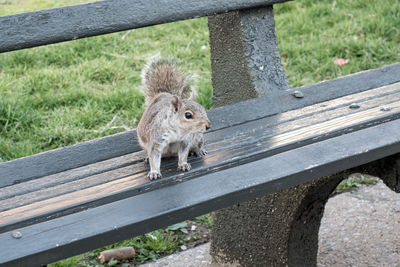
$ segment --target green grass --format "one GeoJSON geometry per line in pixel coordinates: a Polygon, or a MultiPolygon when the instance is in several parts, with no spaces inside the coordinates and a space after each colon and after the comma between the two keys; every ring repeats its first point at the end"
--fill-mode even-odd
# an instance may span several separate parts
{"type": "MultiPolygon", "coordinates": [[[[143,97],[140,91],[140,72],[149,56],[158,53],[169,54],[180,59],[186,71],[198,75],[199,101],[208,108],[212,107],[211,71],[208,39],[207,18],[195,19],[84,39],[71,42],[0,54],[0,161],[5,161],[123,131],[127,128],[135,128],[143,110],[143,97]]],[[[393,63],[400,62],[400,6],[391,0],[319,0],[298,0],[275,6],[277,34],[284,67],[291,85],[295,87],[393,63]],[[348,64],[340,67],[332,63],[336,57],[350,59],[348,64]]],[[[151,259],[179,249],[180,239],[170,240],[164,229],[156,231],[153,235],[166,237],[166,243],[160,239],[158,244],[152,244],[146,235],[127,241],[141,251],[136,260],[151,259]]],[[[78,0],[50,1],[46,0],[0,0],[0,16],[41,9],[86,2],[78,0]]],[[[54,266],[75,266],[88,263],[98,254],[96,250],[93,257],[86,255],[69,259],[54,266]],[[82,256],[89,259],[82,264],[82,256]]],[[[210,224],[211,218],[207,217],[203,221],[210,224]]]]}
{"type": "MultiPolygon", "coordinates": [[[[168,227],[164,229],[157,230],[143,235],[108,246],[77,256],[51,264],[50,267],[74,267],[95,266],[99,267],[104,266],[113,266],[117,264],[124,264],[128,266],[133,266],[127,262],[122,262],[114,261],[110,264],[108,263],[100,264],[98,258],[101,251],[122,247],[133,247],[136,253],[133,262],[139,263],[151,260],[155,260],[160,257],[181,251],[183,246],[189,243],[204,239],[203,233],[199,232],[192,233],[187,222],[182,222],[168,227]]],[[[191,223],[204,225],[210,232],[212,226],[212,221],[210,213],[193,219],[191,223]]]]}
{"type": "Polygon", "coordinates": [[[277,22],[277,33],[281,52],[283,56],[282,60],[286,64],[285,69],[292,86],[298,86],[337,77],[399,61],[400,55],[400,28],[396,26],[400,24],[400,7],[389,0],[379,1],[368,0],[364,1],[303,1],[288,2],[276,8],[277,22]],[[346,58],[350,60],[347,65],[340,67],[333,64],[334,58],[346,58]]]}
{"type": "MultiPolygon", "coordinates": [[[[199,101],[208,108],[212,107],[211,100],[212,93],[210,75],[210,64],[206,18],[186,21],[85,39],[72,42],[1,54],[0,61],[0,159],[8,160],[37,153],[43,151],[84,141],[122,131],[127,128],[135,128],[143,110],[143,97],[140,91],[140,72],[149,56],[159,53],[172,55],[180,59],[186,71],[198,74],[199,101]]],[[[51,1],[25,1],[26,3],[47,7],[51,1]]],[[[20,10],[19,6],[15,6],[16,11],[20,10]]],[[[9,4],[7,10],[12,8],[9,4]]],[[[4,9],[0,9],[5,15],[4,9]]]]}
{"type": "Polygon", "coordinates": [[[357,174],[353,174],[348,178],[342,181],[337,187],[335,191],[335,193],[353,192],[358,190],[359,189],[364,185],[373,185],[377,183],[378,182],[378,178],[366,175],[363,175],[359,173],[355,173],[357,174]]]}
{"type": "MultiPolygon", "coordinates": [[[[198,74],[199,101],[208,108],[212,107],[212,94],[208,37],[206,18],[201,18],[90,38],[71,42],[7,53],[0,55],[0,160],[9,160],[119,132],[127,128],[135,128],[143,110],[143,97],[140,92],[140,72],[149,56],[159,52],[179,58],[187,71],[198,74]]],[[[400,6],[392,4],[391,0],[374,1],[370,0],[336,1],[323,1],[301,0],[275,6],[278,39],[284,65],[289,80],[294,87],[377,67],[399,61],[400,55],[400,6]],[[342,67],[332,64],[336,57],[348,58],[350,62],[342,67]]],[[[4,15],[83,2],[78,0],[49,1],[45,0],[0,0],[0,15],[4,15]]]]}

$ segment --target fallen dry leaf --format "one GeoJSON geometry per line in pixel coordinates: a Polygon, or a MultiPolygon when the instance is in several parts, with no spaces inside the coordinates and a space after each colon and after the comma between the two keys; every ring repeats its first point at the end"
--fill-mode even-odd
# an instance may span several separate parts
{"type": "Polygon", "coordinates": [[[349,59],[337,58],[334,60],[334,64],[337,65],[341,66],[347,64],[349,61],[349,59]]]}

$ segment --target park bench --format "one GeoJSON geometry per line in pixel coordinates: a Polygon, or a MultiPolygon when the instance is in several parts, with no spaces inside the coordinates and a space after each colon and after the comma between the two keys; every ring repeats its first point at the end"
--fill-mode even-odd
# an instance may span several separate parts
{"type": "Polygon", "coordinates": [[[339,182],[350,172],[361,171],[380,176],[391,189],[399,191],[398,156],[400,149],[400,64],[395,64],[291,90],[281,65],[275,34],[272,6],[285,0],[151,0],[113,0],[0,17],[0,53],[202,16],[209,16],[210,38],[215,109],[208,112],[213,127],[205,135],[208,153],[205,158],[190,158],[192,170],[185,173],[177,172],[175,160],[162,161],[163,179],[149,182],[146,176],[148,166],[143,162],[144,154],[138,145],[135,131],[129,131],[11,161],[0,163],[0,266],[34,266],[43,265],[176,223],[209,212],[227,208],[217,212],[212,241],[212,252],[216,262],[238,262],[244,266],[269,266],[276,265],[311,266],[316,264],[318,227],[326,200],[339,182]]]}

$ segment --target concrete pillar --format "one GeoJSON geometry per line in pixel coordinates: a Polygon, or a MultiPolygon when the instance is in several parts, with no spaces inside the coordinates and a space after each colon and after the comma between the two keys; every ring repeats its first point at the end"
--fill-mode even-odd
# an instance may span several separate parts
{"type": "MultiPolygon", "coordinates": [[[[215,263],[232,266],[315,266],[318,252],[318,232],[325,205],[331,193],[336,187],[349,173],[358,171],[381,177],[388,186],[394,190],[400,192],[400,162],[397,156],[388,158],[313,181],[250,201],[232,206],[215,212],[213,232],[211,238],[211,253],[215,263]]],[[[265,7],[209,17],[209,22],[212,68],[212,76],[214,92],[214,107],[226,105],[252,98],[277,94],[289,88],[280,60],[274,26],[273,11],[272,7],[265,7]]]]}
{"type": "Polygon", "coordinates": [[[262,266],[315,266],[318,252],[318,232],[325,205],[331,193],[342,179],[346,177],[346,173],[341,173],[323,178],[250,201],[217,211],[214,217],[214,225],[211,237],[211,254],[215,263],[223,265],[228,264],[253,267],[262,266]]]}
{"type": "Polygon", "coordinates": [[[272,5],[270,7],[231,12],[226,14],[213,16],[209,17],[208,22],[210,34],[211,60],[213,73],[212,74],[212,80],[214,91],[214,95],[213,102],[215,107],[231,104],[248,99],[266,95],[275,94],[290,88],[285,73],[281,64],[280,57],[277,45],[272,5]]]}

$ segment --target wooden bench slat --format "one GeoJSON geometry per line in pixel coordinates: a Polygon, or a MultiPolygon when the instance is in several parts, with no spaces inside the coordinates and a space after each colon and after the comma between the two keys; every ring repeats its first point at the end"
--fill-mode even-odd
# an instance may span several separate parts
{"type": "MultiPolygon", "coordinates": [[[[318,122],[318,120],[326,120],[331,119],[331,116],[338,116],[341,114],[345,114],[349,113],[347,105],[346,107],[332,111],[330,111],[331,114],[324,113],[323,109],[318,110],[316,114],[312,114],[313,118],[307,118],[309,121],[302,122],[306,119],[300,119],[296,120],[296,127],[307,127],[309,124],[318,122]]],[[[268,129],[273,127],[273,132],[276,134],[282,131],[289,129],[293,130],[293,126],[287,123],[281,123],[277,125],[279,123],[268,123],[276,119],[269,119],[265,122],[261,121],[251,122],[254,126],[248,125],[247,127],[254,130],[256,129],[258,124],[266,124],[268,129]]],[[[116,176],[112,173],[120,173],[119,177],[123,177],[135,172],[131,170],[124,171],[124,169],[139,169],[139,172],[143,172],[145,168],[136,166],[135,167],[131,166],[114,170],[108,173],[104,173],[94,176],[101,176],[95,180],[107,182],[106,176],[116,176]]],[[[393,99],[398,99],[400,94],[394,94],[392,93],[389,98],[376,98],[360,103],[362,106],[360,110],[377,106],[388,103],[388,100],[393,99]]],[[[73,188],[73,183],[65,184],[66,192],[73,191],[80,188],[73,188]]],[[[229,143],[233,143],[229,138],[228,140],[224,133],[225,139],[223,143],[227,143],[221,147],[226,151],[229,143]]],[[[83,181],[84,186],[83,188],[96,185],[88,180],[83,181]]],[[[386,91],[389,89],[393,90],[396,85],[387,86],[379,89],[386,91]]],[[[20,185],[16,185],[7,190],[3,189],[5,191],[15,190],[13,187],[17,187],[20,185]]],[[[25,196],[33,201],[37,201],[31,196],[25,196]]],[[[286,113],[283,113],[278,118],[285,117],[286,113]]],[[[23,202],[19,198],[16,202],[23,204],[23,202]]],[[[210,148],[214,151],[216,147],[211,145],[210,148]]],[[[49,189],[45,189],[38,195],[42,196],[44,191],[49,189]]],[[[56,188],[51,188],[50,191],[56,191],[56,188]]],[[[56,196],[58,192],[51,192],[56,196]]],[[[367,91],[364,97],[368,97],[367,91]]],[[[221,142],[215,145],[221,146],[221,142]]],[[[331,103],[328,108],[332,108],[331,103]]],[[[240,138],[235,141],[240,142],[240,138]]],[[[243,133],[240,130],[240,132],[243,137],[243,133]]],[[[357,98],[353,99],[350,100],[357,100],[357,98]]],[[[331,102],[338,102],[336,100],[331,102]]],[[[58,174],[61,176],[65,174],[58,174]]],[[[293,112],[286,112],[291,113],[293,112]]]]}
{"type": "Polygon", "coordinates": [[[57,217],[82,209],[99,205],[175,183],[193,178],[205,173],[252,161],[284,151],[325,139],[391,120],[398,119],[400,115],[400,82],[358,94],[353,97],[345,97],[327,102],[322,105],[318,105],[265,118],[229,128],[230,134],[226,133],[227,129],[221,129],[223,138],[218,137],[218,132],[207,135],[209,143],[208,148],[210,153],[204,160],[198,159],[191,159],[193,167],[192,171],[188,173],[176,173],[176,160],[167,161],[163,165],[163,174],[167,177],[157,182],[148,183],[146,176],[147,168],[142,162],[133,165],[83,178],[79,180],[40,190],[29,194],[17,196],[3,201],[0,207],[0,217],[1,233],[15,227],[30,224],[31,216],[36,223],[40,218],[57,217]],[[359,102],[360,108],[352,111],[348,105],[350,100],[359,102]],[[392,109],[388,111],[381,111],[382,106],[392,109]],[[303,118],[296,119],[299,114],[303,114],[303,118]]]}
{"type": "MultiPolygon", "coordinates": [[[[0,202],[0,211],[4,211],[11,208],[15,208],[39,201],[60,196],[60,195],[69,194],[77,191],[82,190],[107,183],[113,184],[124,177],[131,176],[137,172],[142,173],[145,168],[143,161],[126,167],[118,168],[114,170],[108,171],[72,181],[67,183],[62,183],[49,187],[40,188],[40,183],[37,184],[38,190],[18,195],[5,199],[0,202]]],[[[15,190],[11,186],[7,191],[15,190]]],[[[64,173],[60,173],[59,176],[63,176],[64,173]]],[[[105,190],[103,193],[106,194],[105,190]]]]}
{"type": "Polygon", "coordinates": [[[255,161],[233,167],[215,173],[209,173],[195,179],[169,186],[109,204],[20,229],[22,239],[14,239],[9,232],[0,234],[0,243],[9,249],[0,251],[0,259],[1,263],[15,264],[21,261],[27,261],[32,265],[38,265],[42,263],[42,257],[51,261],[63,258],[67,255],[76,254],[153,230],[189,218],[236,203],[239,199],[243,201],[283,189],[323,176],[364,164],[400,152],[400,119],[389,122],[294,149],[255,161]],[[382,137],[377,141],[376,136],[382,137]]]}
{"type": "MultiPolygon", "coordinates": [[[[213,125],[210,132],[214,132],[220,129],[228,127],[282,112],[299,108],[371,89],[400,81],[400,63],[395,64],[372,70],[362,72],[309,86],[288,90],[282,95],[278,97],[272,96],[253,99],[221,108],[217,108],[208,112],[213,125]],[[292,94],[294,90],[300,90],[304,93],[305,97],[294,102],[292,94]]],[[[6,162],[0,163],[0,188],[33,179],[77,168],[112,158],[121,156],[141,150],[137,143],[136,131],[128,131],[79,144],[46,152],[31,156],[6,162]]]]}
{"type": "Polygon", "coordinates": [[[199,1],[195,0],[123,0],[110,0],[91,3],[26,13],[15,15],[0,17],[0,52],[4,52],[37,46],[66,41],[131,29],[181,20],[223,13],[230,11],[270,5],[287,1],[289,0],[206,0],[199,1]]]}
{"type": "Polygon", "coordinates": [[[96,139],[86,142],[41,153],[31,156],[14,160],[0,164],[0,187],[3,187],[52,174],[71,169],[83,166],[96,162],[105,160],[141,150],[137,142],[136,132],[130,131],[96,139]]]}
{"type": "Polygon", "coordinates": [[[212,117],[213,127],[228,127],[239,124],[244,121],[254,120],[263,117],[284,112],[290,110],[296,109],[322,102],[376,88],[390,84],[395,83],[400,81],[400,62],[394,64],[371,70],[364,71],[335,79],[325,81],[288,90],[278,96],[271,95],[248,100],[232,105],[214,109],[209,113],[212,117]],[[304,94],[304,98],[294,100],[293,92],[297,90],[301,91],[304,94]],[[223,108],[224,112],[220,112],[223,108]]]}
{"type": "MultiPolygon", "coordinates": [[[[0,188],[0,201],[8,198],[22,195],[26,195],[39,190],[53,188],[62,185],[68,185],[72,184],[78,180],[82,180],[87,177],[100,176],[102,177],[98,179],[107,179],[107,177],[101,174],[112,172],[116,170],[120,173],[119,177],[124,175],[124,168],[128,169],[139,162],[143,162],[145,155],[144,151],[139,151],[125,155],[86,165],[86,166],[76,168],[50,175],[34,179],[6,187],[0,188]]],[[[95,183],[87,182],[87,187],[95,183]]],[[[105,182],[108,180],[103,180],[101,181],[105,182]]],[[[1,202],[0,203],[0,211],[1,209],[1,202]]],[[[128,171],[131,175],[133,173],[128,171]]],[[[75,190],[73,187],[71,190],[75,190]]]]}

